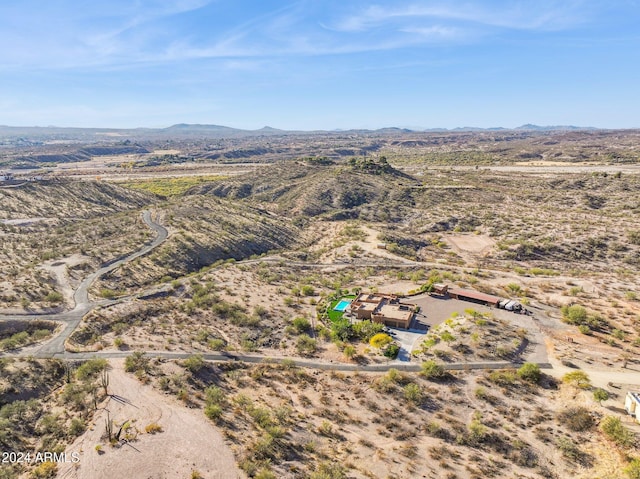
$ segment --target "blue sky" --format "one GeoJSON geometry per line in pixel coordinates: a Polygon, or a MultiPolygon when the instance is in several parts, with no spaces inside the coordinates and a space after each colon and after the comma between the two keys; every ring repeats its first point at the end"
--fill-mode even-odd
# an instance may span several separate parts
{"type": "Polygon", "coordinates": [[[162,127],[177,123],[206,123],[253,129],[267,125],[285,129],[329,129],[340,128],[497,126],[514,127],[526,123],[624,128],[640,127],[640,0],[519,0],[413,1],[305,0],[301,1],[193,0],[2,0],[0,8],[0,124],[111,127],[162,127]]]}

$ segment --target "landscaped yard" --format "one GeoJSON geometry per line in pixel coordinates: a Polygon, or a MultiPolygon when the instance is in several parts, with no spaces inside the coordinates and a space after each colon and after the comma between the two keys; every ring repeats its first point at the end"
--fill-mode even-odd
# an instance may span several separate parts
{"type": "Polygon", "coordinates": [[[344,314],[344,311],[337,311],[333,309],[342,301],[351,301],[355,299],[356,295],[345,295],[331,302],[330,303],[327,312],[329,318],[333,323],[337,320],[341,319],[344,314]]]}

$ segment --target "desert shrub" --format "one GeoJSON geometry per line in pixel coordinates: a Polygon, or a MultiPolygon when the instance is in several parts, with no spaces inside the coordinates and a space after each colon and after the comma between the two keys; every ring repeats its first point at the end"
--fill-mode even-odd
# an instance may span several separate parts
{"type": "Polygon", "coordinates": [[[86,409],[86,404],[85,400],[89,395],[85,385],[74,383],[66,384],[61,396],[62,401],[67,405],[73,408],[78,410],[82,410],[86,409]]]}
{"type": "Polygon", "coordinates": [[[207,404],[223,404],[226,400],[226,395],[225,391],[220,388],[216,386],[211,386],[205,389],[205,398],[207,404]]]}
{"type": "Polygon", "coordinates": [[[135,351],[130,355],[126,357],[125,362],[125,372],[136,372],[141,371],[148,372],[150,366],[150,362],[148,357],[146,357],[146,353],[142,351],[135,351]]]}
{"type": "Polygon", "coordinates": [[[443,331],[440,336],[441,339],[447,343],[450,343],[456,340],[456,337],[448,331],[443,331]]]}
{"type": "Polygon", "coordinates": [[[640,230],[629,230],[627,234],[629,242],[632,244],[636,245],[640,245],[640,230]]]}
{"type": "Polygon", "coordinates": [[[488,433],[488,429],[481,421],[481,415],[477,410],[473,416],[472,420],[467,427],[466,436],[461,436],[456,440],[461,444],[476,445],[484,441],[487,437],[488,433]]]}
{"type": "Polygon", "coordinates": [[[221,406],[217,404],[210,404],[204,407],[204,413],[209,420],[217,421],[222,415],[223,411],[221,406]]]}
{"type": "Polygon", "coordinates": [[[69,428],[69,433],[72,437],[76,437],[81,435],[82,434],[83,434],[86,429],[86,426],[83,420],[79,418],[73,418],[71,421],[69,428]]]}
{"type": "Polygon", "coordinates": [[[374,347],[380,349],[382,348],[393,341],[391,337],[388,335],[384,333],[379,333],[375,335],[370,339],[369,344],[374,347]]]}
{"type": "Polygon", "coordinates": [[[111,299],[115,298],[118,294],[116,291],[106,288],[104,288],[99,291],[100,296],[106,299],[111,299]]]}
{"type": "Polygon", "coordinates": [[[560,437],[556,439],[556,446],[562,453],[565,458],[572,460],[577,460],[583,454],[575,442],[568,438],[564,437],[560,437]]]}
{"type": "Polygon", "coordinates": [[[190,356],[183,361],[183,366],[191,372],[195,374],[203,368],[205,364],[204,358],[203,358],[202,354],[196,354],[191,356],[190,356]]]}
{"type": "Polygon", "coordinates": [[[369,342],[375,335],[382,332],[384,328],[384,325],[380,323],[376,323],[368,320],[364,320],[356,323],[352,325],[353,332],[357,338],[365,342],[369,342]]]}
{"type": "Polygon", "coordinates": [[[580,388],[585,389],[590,386],[590,380],[588,376],[585,372],[581,371],[574,371],[565,374],[562,378],[563,382],[580,388]]]}
{"type": "Polygon", "coordinates": [[[154,422],[149,424],[145,427],[145,432],[149,434],[154,434],[163,432],[163,428],[159,424],[154,422]]]}
{"type": "Polygon", "coordinates": [[[101,372],[107,368],[108,364],[106,359],[102,358],[96,358],[88,360],[78,367],[76,371],[76,378],[82,381],[95,378],[101,372]]]}
{"type": "Polygon", "coordinates": [[[618,445],[618,446],[627,448],[633,446],[635,442],[635,435],[623,425],[619,417],[607,416],[600,422],[600,429],[607,437],[618,445]]]}
{"type": "Polygon", "coordinates": [[[404,388],[404,395],[407,400],[415,404],[421,404],[423,397],[423,393],[421,388],[418,384],[414,383],[408,383],[404,388]]]}
{"type": "Polygon", "coordinates": [[[591,328],[587,325],[579,325],[578,328],[581,334],[590,335],[591,333],[591,328]]]}
{"type": "Polygon", "coordinates": [[[557,418],[559,422],[573,431],[580,432],[588,430],[592,428],[594,424],[594,420],[589,410],[580,406],[575,406],[564,410],[558,414],[557,418]]]}
{"type": "Polygon", "coordinates": [[[254,479],[277,479],[277,477],[273,472],[268,469],[264,468],[262,468],[255,474],[254,479]]]}
{"type": "Polygon", "coordinates": [[[225,349],[226,347],[226,343],[227,342],[222,339],[218,338],[213,338],[213,339],[208,340],[207,345],[210,349],[219,351],[225,349]]]}
{"type": "Polygon", "coordinates": [[[299,333],[303,333],[308,331],[311,329],[311,325],[310,321],[306,318],[302,317],[297,317],[292,321],[292,325],[295,330],[299,333]]]}
{"type": "Polygon", "coordinates": [[[37,466],[32,472],[31,477],[35,479],[52,479],[56,477],[57,473],[57,464],[50,461],[46,461],[37,466]]]}
{"type": "Polygon", "coordinates": [[[307,296],[314,296],[315,294],[315,290],[313,286],[309,285],[303,285],[301,289],[301,291],[302,295],[307,296]]]}
{"type": "Polygon", "coordinates": [[[541,371],[538,365],[533,363],[526,363],[518,369],[517,373],[520,378],[528,382],[535,383],[537,384],[540,380],[542,375],[541,371]]]}
{"type": "Polygon", "coordinates": [[[348,319],[345,318],[341,318],[331,322],[331,336],[332,340],[336,341],[337,340],[345,342],[350,340],[354,335],[354,331],[352,326],[348,319]]]}
{"type": "Polygon", "coordinates": [[[343,350],[343,352],[344,356],[348,359],[352,359],[356,354],[357,350],[356,349],[353,345],[347,345],[343,350]]]}
{"type": "Polygon", "coordinates": [[[488,375],[488,379],[495,384],[502,386],[511,386],[515,384],[517,380],[517,373],[512,370],[499,370],[497,371],[493,371],[488,375]]]}
{"type": "Polygon", "coordinates": [[[383,352],[384,356],[390,359],[396,359],[399,353],[400,349],[400,347],[395,343],[391,343],[385,348],[383,352]]]}
{"type": "Polygon", "coordinates": [[[45,301],[53,304],[62,302],[63,300],[63,295],[60,293],[56,291],[51,291],[44,297],[45,301]]]}
{"type": "Polygon", "coordinates": [[[612,336],[617,339],[622,341],[625,339],[626,335],[627,334],[623,331],[618,329],[614,329],[611,333],[612,336]]]}
{"type": "Polygon", "coordinates": [[[433,379],[442,378],[446,373],[443,367],[432,360],[428,360],[430,361],[423,362],[421,366],[421,370],[420,374],[427,379],[433,379]]]}
{"type": "Polygon", "coordinates": [[[569,306],[567,305],[562,307],[561,310],[563,317],[564,321],[570,324],[585,324],[588,315],[586,308],[577,304],[569,306]]]}
{"type": "Polygon", "coordinates": [[[273,420],[270,412],[268,409],[256,407],[252,407],[249,411],[250,415],[256,424],[263,428],[267,428],[273,425],[273,420]]]}
{"type": "Polygon", "coordinates": [[[306,334],[301,334],[298,338],[296,342],[296,348],[298,353],[306,355],[313,354],[317,349],[317,341],[306,334]]]}
{"type": "Polygon", "coordinates": [[[593,394],[594,400],[599,402],[600,403],[609,399],[609,393],[605,390],[601,388],[596,388],[593,392],[593,394]]]}
{"type": "Polygon", "coordinates": [[[346,474],[345,470],[343,466],[337,463],[323,462],[318,465],[318,468],[309,475],[309,479],[346,479],[346,474]]]}
{"type": "Polygon", "coordinates": [[[626,475],[631,479],[640,479],[640,459],[634,457],[629,463],[623,470],[626,475]]]}

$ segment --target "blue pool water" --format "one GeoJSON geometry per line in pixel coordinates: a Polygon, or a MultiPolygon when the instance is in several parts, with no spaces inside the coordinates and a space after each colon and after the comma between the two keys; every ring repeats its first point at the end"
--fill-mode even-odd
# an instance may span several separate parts
{"type": "Polygon", "coordinates": [[[351,303],[351,301],[349,300],[341,300],[333,309],[336,311],[343,312],[346,310],[351,303]]]}

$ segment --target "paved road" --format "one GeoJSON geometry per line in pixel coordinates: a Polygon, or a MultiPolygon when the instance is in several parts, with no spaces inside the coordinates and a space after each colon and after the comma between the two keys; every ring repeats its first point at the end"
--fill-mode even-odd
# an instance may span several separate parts
{"type": "Polygon", "coordinates": [[[89,301],[88,292],[94,282],[103,275],[135,259],[148,253],[167,239],[168,235],[167,229],[152,220],[150,211],[143,211],[142,218],[144,222],[157,233],[156,238],[136,252],[111,262],[85,278],[80,284],[74,295],[75,307],[71,310],[58,313],[44,314],[0,315],[0,320],[18,320],[22,321],[39,320],[49,320],[63,323],[63,329],[57,336],[45,343],[30,355],[37,357],[50,357],[64,353],[64,344],[66,340],[78,326],[84,316],[102,301],[89,301]]]}
{"type": "MultiPolygon", "coordinates": [[[[418,372],[422,369],[420,364],[403,362],[398,360],[388,362],[384,364],[365,365],[301,359],[296,357],[278,358],[272,358],[259,355],[249,355],[233,353],[216,353],[212,354],[201,354],[206,361],[221,362],[236,361],[250,363],[281,363],[285,361],[292,361],[296,366],[313,369],[344,371],[354,371],[385,372],[392,368],[408,372],[418,372]]],[[[441,364],[445,370],[461,370],[496,369],[519,368],[523,363],[517,363],[501,361],[489,362],[447,363],[441,364]]],[[[82,360],[98,357],[105,358],[126,358],[131,352],[122,351],[120,352],[99,352],[73,353],[65,352],[52,355],[52,358],[82,360]]],[[[151,358],[184,359],[194,355],[194,353],[189,353],[161,351],[148,351],[147,356],[151,358]]],[[[550,363],[539,363],[540,368],[551,368],[550,363]]]]}
{"type": "MultiPolygon", "coordinates": [[[[71,311],[49,314],[11,315],[0,315],[0,320],[51,320],[63,323],[63,331],[29,355],[34,357],[82,360],[94,357],[121,358],[128,356],[130,352],[107,352],[73,353],[65,351],[64,344],[66,340],[78,326],[85,314],[100,304],[108,304],[114,301],[89,301],[88,292],[94,282],[103,275],[149,252],[165,241],[169,235],[167,229],[153,221],[149,211],[144,211],[142,216],[145,223],[157,233],[156,238],[135,253],[112,262],[86,277],[79,286],[74,295],[75,306],[71,311]]],[[[218,354],[203,354],[204,359],[210,361],[239,361],[251,363],[280,362],[290,360],[300,367],[328,370],[351,371],[386,371],[392,368],[404,371],[416,372],[420,370],[420,364],[408,363],[408,357],[403,360],[390,361],[385,364],[365,365],[316,361],[297,358],[284,358],[272,359],[264,356],[223,353],[218,354]]],[[[364,261],[349,263],[339,263],[313,264],[289,261],[276,256],[238,262],[247,264],[265,262],[285,262],[290,265],[305,267],[368,266],[426,266],[430,264],[407,260],[394,261],[364,261]]],[[[519,367],[518,363],[504,362],[475,362],[473,363],[455,363],[443,364],[444,368],[450,370],[494,369],[519,367]]],[[[175,359],[187,358],[193,354],[161,351],[150,351],[148,356],[175,359]]],[[[538,364],[545,369],[551,367],[549,363],[543,362],[538,364]]],[[[417,339],[412,336],[406,341],[417,339]]],[[[466,269],[461,267],[453,267],[453,269],[466,269]]],[[[132,298],[119,299],[118,302],[132,298]]],[[[415,334],[418,338],[423,335],[415,334]]]]}

